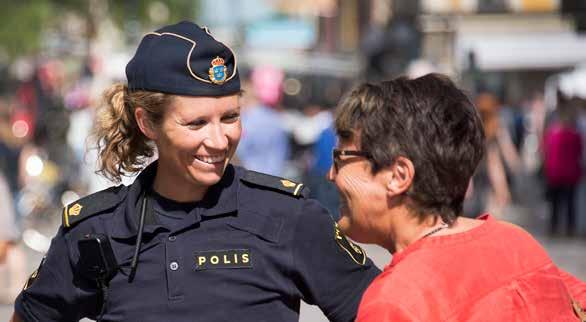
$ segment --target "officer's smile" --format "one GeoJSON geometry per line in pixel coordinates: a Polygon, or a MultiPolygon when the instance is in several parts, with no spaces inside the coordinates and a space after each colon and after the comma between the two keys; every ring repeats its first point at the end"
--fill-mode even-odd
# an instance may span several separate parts
{"type": "Polygon", "coordinates": [[[224,164],[226,157],[226,153],[224,153],[220,155],[210,156],[197,155],[196,154],[195,159],[201,162],[208,164],[216,164],[216,163],[220,164],[224,164]]]}

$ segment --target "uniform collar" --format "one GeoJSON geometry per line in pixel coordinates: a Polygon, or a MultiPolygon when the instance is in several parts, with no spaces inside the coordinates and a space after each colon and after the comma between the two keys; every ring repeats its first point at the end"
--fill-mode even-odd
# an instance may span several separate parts
{"type": "Polygon", "coordinates": [[[201,215],[207,217],[221,215],[229,213],[236,212],[238,204],[238,187],[239,181],[237,177],[237,173],[234,166],[229,164],[226,169],[222,178],[219,182],[208,190],[201,203],[201,209],[202,207],[201,215]]]}
{"type": "MultiPolygon", "coordinates": [[[[156,161],[146,167],[129,187],[124,206],[118,208],[114,216],[114,226],[111,232],[113,237],[126,238],[136,236],[138,231],[138,223],[140,214],[141,204],[143,196],[143,192],[148,191],[152,185],[155,177],[158,162],[156,161]]],[[[148,208],[144,233],[154,231],[152,225],[154,221],[152,207],[148,208]]]]}
{"type": "MultiPolygon", "coordinates": [[[[157,166],[157,160],[144,169],[130,186],[128,192],[125,202],[125,206],[119,207],[114,215],[114,224],[111,233],[112,237],[127,238],[136,236],[138,232],[138,224],[143,193],[151,188],[156,174],[157,166]]],[[[208,217],[221,215],[236,212],[238,204],[238,187],[239,181],[237,177],[237,173],[232,165],[228,165],[222,178],[218,183],[210,188],[197,208],[198,208],[194,223],[201,220],[201,216],[208,217]]],[[[153,233],[159,228],[163,228],[156,222],[152,202],[147,211],[147,215],[145,223],[144,233],[153,233]]]]}

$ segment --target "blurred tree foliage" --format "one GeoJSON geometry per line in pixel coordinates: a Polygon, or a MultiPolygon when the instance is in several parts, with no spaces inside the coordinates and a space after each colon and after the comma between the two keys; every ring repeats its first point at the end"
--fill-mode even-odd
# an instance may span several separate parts
{"type": "Polygon", "coordinates": [[[12,59],[21,55],[27,55],[37,53],[42,45],[43,30],[51,28],[59,31],[64,15],[69,14],[77,15],[86,24],[85,37],[89,41],[95,37],[98,23],[105,18],[109,18],[123,30],[127,30],[130,23],[147,28],[181,20],[192,20],[195,16],[198,0],[192,0],[97,0],[0,0],[0,60],[12,59]]]}
{"type": "Polygon", "coordinates": [[[50,18],[52,9],[50,1],[30,1],[24,0],[18,1],[4,0],[0,0],[0,53],[9,57],[15,57],[16,55],[30,53],[39,48],[39,41],[40,31],[45,23],[50,18]]]}

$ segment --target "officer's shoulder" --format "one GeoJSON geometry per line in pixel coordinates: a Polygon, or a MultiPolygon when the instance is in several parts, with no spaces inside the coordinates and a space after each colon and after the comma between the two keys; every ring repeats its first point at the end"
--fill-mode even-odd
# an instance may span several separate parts
{"type": "Polygon", "coordinates": [[[256,189],[269,190],[296,198],[303,198],[308,194],[308,190],[305,185],[288,179],[267,174],[250,170],[244,170],[240,180],[247,184],[249,186],[256,189]]]}
{"type": "Polygon", "coordinates": [[[86,219],[105,212],[117,206],[124,198],[127,187],[123,185],[111,187],[84,197],[76,201],[71,203],[64,207],[62,215],[62,226],[66,229],[70,228],[82,221],[86,219]]]}

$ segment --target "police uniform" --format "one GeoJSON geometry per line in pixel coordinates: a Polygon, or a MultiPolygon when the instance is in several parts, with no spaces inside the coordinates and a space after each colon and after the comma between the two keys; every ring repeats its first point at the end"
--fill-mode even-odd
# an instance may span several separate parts
{"type": "MultiPolygon", "coordinates": [[[[184,218],[170,221],[162,217],[171,211],[151,191],[157,164],[156,160],[141,172],[132,185],[113,187],[78,200],[64,208],[62,224],[39,268],[31,276],[15,303],[15,311],[26,321],[77,321],[84,317],[109,321],[298,321],[300,300],[319,306],[331,321],[353,321],[363,292],[379,271],[360,248],[345,238],[327,211],[315,201],[304,197],[303,184],[229,165],[219,183],[209,188],[201,202],[179,206],[184,218]],[[81,240],[95,234],[106,236],[111,246],[117,267],[116,272],[101,286],[83,273],[81,240]],[[135,254],[137,239],[141,239],[138,263],[133,273],[132,262],[135,254]],[[141,214],[145,222],[142,230],[139,225],[141,214]]],[[[180,59],[178,46],[192,66],[186,77],[193,86],[186,95],[216,96],[220,93],[239,91],[235,60],[229,49],[213,39],[206,29],[184,22],[163,29],[145,37],[127,69],[130,87],[177,93],[185,80],[168,74],[165,91],[148,77],[152,71],[144,70],[145,61],[163,53],[169,60],[165,70],[186,71],[185,59],[180,59]],[[210,66],[210,57],[224,60],[219,71],[210,66]],[[168,51],[160,51],[159,41],[164,41],[168,51]],[[207,58],[207,65],[197,66],[202,57],[207,58]],[[200,81],[191,74],[198,76],[207,82],[200,81]],[[199,44],[203,53],[196,53],[199,44]]]]}

